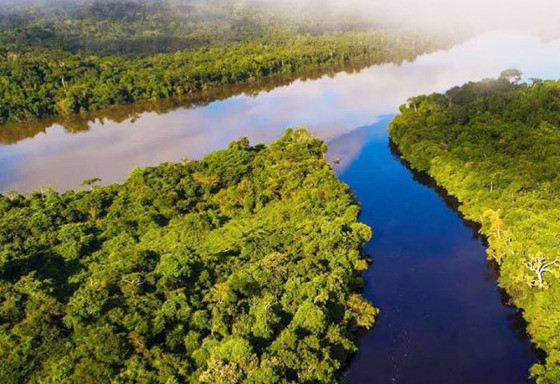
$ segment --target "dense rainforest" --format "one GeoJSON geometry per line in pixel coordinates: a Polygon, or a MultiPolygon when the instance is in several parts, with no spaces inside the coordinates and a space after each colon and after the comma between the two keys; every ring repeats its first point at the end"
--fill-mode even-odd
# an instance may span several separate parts
{"type": "Polygon", "coordinates": [[[18,123],[25,120],[97,110],[111,106],[188,94],[212,86],[250,81],[274,74],[289,74],[324,66],[342,66],[349,63],[363,63],[401,62],[438,47],[435,41],[410,32],[381,28],[351,16],[340,20],[327,15],[310,18],[296,12],[268,8],[257,3],[233,1],[161,0],[95,0],[75,3],[58,2],[54,4],[0,8],[0,124],[18,123]]]}
{"type": "Polygon", "coordinates": [[[445,93],[411,98],[391,124],[390,135],[403,157],[415,169],[428,172],[434,179],[461,203],[459,210],[468,218],[481,224],[481,232],[488,238],[488,257],[500,266],[499,284],[510,295],[512,303],[521,308],[528,325],[527,330],[536,346],[546,352],[546,360],[533,366],[530,372],[539,384],[560,383],[560,121],[560,81],[532,80],[528,83],[520,83],[520,72],[508,69],[498,79],[466,84],[452,89],[445,93]]]}
{"type": "Polygon", "coordinates": [[[356,73],[363,69],[368,64],[364,63],[349,63],[342,67],[338,66],[316,68],[296,73],[282,74],[276,74],[253,81],[239,83],[221,87],[211,87],[194,93],[157,100],[151,100],[118,106],[100,110],[28,121],[18,124],[7,125],[0,128],[0,144],[13,144],[25,139],[34,137],[38,134],[44,132],[55,123],[64,128],[65,132],[72,133],[87,132],[96,121],[119,123],[129,120],[133,121],[144,113],[151,112],[158,114],[164,114],[182,108],[193,108],[206,106],[213,102],[230,98],[237,95],[244,94],[255,98],[261,93],[267,93],[279,87],[289,85],[297,80],[304,81],[315,80],[325,76],[333,76],[338,73],[356,73]]]}
{"type": "Polygon", "coordinates": [[[268,146],[250,146],[246,138],[230,144],[228,148],[209,154],[204,159],[135,170],[123,184],[95,187],[96,179],[87,180],[88,191],[58,193],[51,191],[0,196],[0,382],[5,383],[256,383],[337,383],[350,355],[356,350],[356,331],[372,325],[377,312],[360,294],[364,282],[359,273],[369,266],[361,247],[371,236],[371,228],[357,221],[360,208],[348,186],[341,182],[324,158],[326,145],[302,129],[288,130],[282,138],[268,146]]]}

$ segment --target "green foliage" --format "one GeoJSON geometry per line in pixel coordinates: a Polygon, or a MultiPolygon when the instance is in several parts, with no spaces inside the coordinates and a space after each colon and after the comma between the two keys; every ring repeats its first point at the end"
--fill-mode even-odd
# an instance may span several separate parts
{"type": "Polygon", "coordinates": [[[246,0],[47,0],[42,4],[35,0],[36,6],[20,7],[0,5],[0,43],[29,47],[43,47],[73,52],[92,53],[100,55],[123,54],[148,54],[168,52],[207,46],[211,43],[226,43],[248,41],[275,34],[288,35],[308,34],[317,35],[330,32],[353,31],[365,31],[374,27],[371,19],[356,12],[342,16],[320,7],[295,6],[284,2],[269,2],[246,0]]]}
{"type": "Polygon", "coordinates": [[[408,105],[401,107],[401,114],[395,118],[390,127],[391,138],[412,167],[427,172],[442,186],[462,203],[459,209],[467,218],[482,224],[481,232],[489,239],[488,256],[500,265],[499,283],[507,292],[516,306],[522,308],[533,342],[548,354],[545,364],[536,364],[531,371],[539,384],[558,383],[560,376],[560,284],[558,268],[560,241],[560,81],[534,81],[530,84],[518,84],[519,71],[507,70],[498,79],[466,84],[452,89],[445,94],[435,94],[411,99],[408,105]]]}
{"type": "Polygon", "coordinates": [[[8,383],[336,383],[350,355],[355,351],[356,330],[371,327],[378,311],[359,295],[362,285],[360,274],[367,264],[360,247],[372,236],[370,228],[358,222],[359,206],[347,185],[341,183],[324,159],[325,144],[302,129],[290,131],[272,145],[251,147],[246,139],[231,143],[227,149],[212,153],[201,160],[135,170],[123,184],[97,187],[90,191],[57,193],[53,191],[0,198],[0,382],[8,383]]]}
{"type": "Polygon", "coordinates": [[[435,47],[435,43],[409,33],[366,29],[361,27],[313,28],[313,33],[302,27],[302,22],[280,17],[269,11],[232,5],[204,4],[197,2],[139,2],[121,0],[96,2],[64,7],[49,11],[39,7],[0,12],[0,124],[15,123],[31,119],[99,110],[112,106],[190,94],[210,87],[252,81],[274,74],[290,74],[327,66],[341,66],[351,63],[402,62],[435,47]]]}

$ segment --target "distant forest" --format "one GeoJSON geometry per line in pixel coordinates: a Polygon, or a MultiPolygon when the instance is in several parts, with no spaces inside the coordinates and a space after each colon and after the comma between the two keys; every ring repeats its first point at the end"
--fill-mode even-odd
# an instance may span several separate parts
{"type": "Polygon", "coordinates": [[[318,35],[331,32],[363,32],[377,28],[372,22],[361,19],[359,15],[335,16],[320,8],[301,12],[291,4],[259,1],[219,0],[122,0],[60,1],[44,1],[34,6],[0,7],[0,43],[5,44],[14,44],[20,47],[56,48],[75,53],[92,53],[100,55],[117,54],[145,54],[169,52],[208,46],[220,43],[245,42],[262,38],[287,37],[304,34],[318,35]]]}
{"type": "Polygon", "coordinates": [[[289,7],[285,3],[275,6],[263,2],[183,1],[115,1],[59,2],[25,6],[0,8],[0,124],[15,123],[31,119],[97,110],[111,106],[188,94],[213,86],[250,81],[274,74],[289,74],[324,66],[342,66],[352,63],[402,62],[439,47],[434,41],[409,32],[382,29],[356,16],[337,17],[320,12],[312,17],[289,7]]]}
{"type": "Polygon", "coordinates": [[[413,168],[427,172],[442,186],[462,203],[459,209],[469,219],[482,224],[481,231],[489,241],[488,257],[500,265],[499,283],[511,297],[513,304],[522,309],[532,341],[547,354],[547,360],[532,367],[531,372],[539,384],[560,383],[560,231],[560,81],[547,81],[533,80],[530,84],[519,83],[520,72],[508,69],[499,79],[466,84],[452,89],[446,93],[411,98],[392,123],[390,129],[391,138],[413,168]]]}

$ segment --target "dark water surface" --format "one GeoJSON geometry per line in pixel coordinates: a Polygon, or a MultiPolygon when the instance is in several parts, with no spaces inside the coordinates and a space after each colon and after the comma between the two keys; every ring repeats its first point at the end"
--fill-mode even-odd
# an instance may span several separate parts
{"type": "Polygon", "coordinates": [[[13,189],[24,193],[46,185],[61,190],[77,187],[84,178],[99,177],[105,184],[123,180],[132,169],[187,158],[196,159],[245,135],[252,143],[268,142],[280,136],[286,127],[305,126],[329,143],[329,157],[342,159],[336,170],[353,189],[363,206],[362,220],[373,227],[375,234],[367,249],[376,261],[366,274],[368,283],[364,294],[382,311],[374,330],[360,337],[358,354],[353,359],[346,378],[348,384],[393,383],[468,384],[506,384],[527,383],[528,367],[538,359],[526,338],[523,325],[515,310],[504,305],[504,300],[497,288],[495,271],[486,264],[483,242],[423,178],[410,172],[389,147],[387,124],[409,96],[445,90],[468,81],[497,76],[505,68],[519,68],[527,77],[560,78],[560,40],[544,42],[533,36],[498,32],[479,37],[449,50],[422,56],[410,63],[375,66],[356,73],[342,73],[304,81],[269,83],[255,90],[242,86],[224,93],[201,95],[183,103],[169,100],[161,103],[126,107],[64,122],[41,122],[18,127],[0,127],[0,194],[13,189]]]}
{"type": "MultiPolygon", "coordinates": [[[[354,190],[362,204],[362,220],[374,228],[374,237],[365,250],[374,257],[374,265],[365,275],[368,281],[366,296],[382,310],[374,331],[362,336],[359,343],[359,351],[353,360],[345,383],[443,383],[502,384],[529,383],[527,370],[536,360],[535,353],[525,335],[522,320],[514,309],[502,304],[502,297],[496,286],[495,269],[487,264],[482,240],[476,236],[476,230],[463,221],[422,175],[414,175],[389,148],[386,132],[390,118],[347,135],[359,135],[367,141],[358,157],[340,175],[354,190]]],[[[342,137],[336,140],[347,140],[351,138],[342,137]]]]}

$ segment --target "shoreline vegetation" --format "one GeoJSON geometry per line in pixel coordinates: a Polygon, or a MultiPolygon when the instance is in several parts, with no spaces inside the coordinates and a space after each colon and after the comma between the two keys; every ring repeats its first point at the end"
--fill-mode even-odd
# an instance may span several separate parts
{"type": "Polygon", "coordinates": [[[452,89],[443,94],[425,95],[411,98],[391,124],[389,129],[391,140],[413,169],[426,172],[443,188],[460,202],[458,209],[466,218],[481,225],[480,231],[488,241],[488,258],[499,265],[499,285],[509,296],[512,303],[519,308],[528,324],[527,331],[534,345],[546,353],[546,358],[532,367],[530,373],[538,384],[552,384],[560,381],[560,335],[557,331],[560,325],[560,235],[560,165],[558,149],[560,142],[560,115],[557,110],[560,103],[560,81],[533,80],[528,84],[519,82],[521,74],[515,70],[506,70],[498,79],[466,84],[452,89]]]}
{"type": "Polygon", "coordinates": [[[135,170],[123,184],[114,184],[79,192],[40,191],[26,195],[0,196],[0,382],[5,383],[180,383],[336,383],[340,380],[351,355],[356,351],[357,331],[372,327],[378,311],[360,295],[366,282],[360,275],[369,265],[362,248],[373,232],[358,220],[360,208],[350,188],[340,180],[324,158],[326,145],[303,129],[286,131],[283,137],[268,146],[251,146],[245,138],[230,144],[227,149],[210,153],[204,159],[135,170]]]}
{"type": "Polygon", "coordinates": [[[335,67],[342,69],[346,65],[364,63],[370,65],[411,60],[420,55],[449,45],[416,33],[370,25],[352,19],[336,22],[332,20],[301,20],[294,15],[279,16],[272,12],[228,2],[220,5],[214,1],[205,4],[195,1],[174,2],[122,1],[94,1],[53,10],[41,6],[0,11],[0,126],[38,119],[98,111],[109,107],[191,94],[221,86],[255,81],[273,75],[297,75],[316,68],[335,67]]]}
{"type": "Polygon", "coordinates": [[[398,32],[373,31],[361,33],[346,33],[317,36],[300,36],[290,39],[255,42],[162,54],[132,59],[118,56],[100,57],[90,55],[68,54],[61,52],[15,51],[5,47],[0,50],[0,88],[4,107],[0,115],[0,125],[14,124],[34,119],[62,116],[100,110],[113,106],[165,99],[174,96],[186,95],[221,86],[251,82],[273,75],[295,75],[317,68],[334,67],[341,68],[354,63],[372,65],[393,62],[400,63],[439,48],[417,38],[398,32]]]}
{"type": "Polygon", "coordinates": [[[354,62],[347,64],[315,68],[292,74],[275,74],[259,79],[235,84],[213,87],[185,95],[177,96],[151,101],[138,102],[130,104],[110,107],[96,111],[84,112],[67,116],[37,119],[15,124],[0,126],[0,144],[10,145],[34,136],[45,131],[54,124],[59,124],[69,133],[87,132],[95,121],[103,122],[108,121],[120,123],[129,119],[134,120],[142,114],[148,112],[153,112],[157,114],[163,114],[181,108],[193,108],[206,105],[212,102],[223,100],[242,94],[255,96],[263,92],[267,93],[280,87],[289,85],[296,81],[307,81],[316,80],[324,76],[334,76],[340,73],[356,73],[371,66],[366,62],[354,62]]]}

